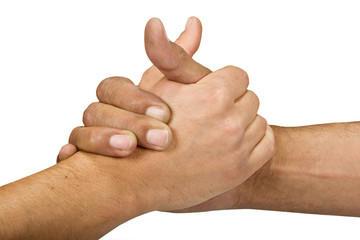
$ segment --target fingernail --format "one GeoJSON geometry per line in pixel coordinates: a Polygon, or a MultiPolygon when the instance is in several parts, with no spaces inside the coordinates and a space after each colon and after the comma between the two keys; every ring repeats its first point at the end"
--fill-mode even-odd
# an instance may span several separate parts
{"type": "Polygon", "coordinates": [[[164,121],[165,116],[165,112],[162,108],[156,107],[149,107],[146,111],[146,115],[159,120],[162,121],[164,121]]]}
{"type": "Polygon", "coordinates": [[[115,148],[123,150],[128,150],[130,148],[132,139],[127,135],[113,135],[110,139],[110,145],[115,148]]]}
{"type": "Polygon", "coordinates": [[[188,30],[191,25],[193,21],[193,20],[192,17],[188,18],[185,28],[185,30],[188,30]]]}
{"type": "Polygon", "coordinates": [[[153,145],[159,146],[162,147],[166,146],[168,141],[168,134],[166,130],[154,129],[152,129],[147,132],[146,137],[147,142],[153,145]]]}

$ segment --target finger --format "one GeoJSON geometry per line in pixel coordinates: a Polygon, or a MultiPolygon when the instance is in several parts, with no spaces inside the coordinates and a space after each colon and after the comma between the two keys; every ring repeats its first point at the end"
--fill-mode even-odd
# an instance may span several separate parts
{"type": "Polygon", "coordinates": [[[83,120],[85,126],[90,127],[107,127],[121,129],[125,129],[132,132],[136,135],[139,145],[150,149],[159,150],[164,150],[170,145],[172,138],[172,134],[170,128],[166,124],[162,122],[144,115],[142,115],[126,111],[110,105],[102,103],[93,103],[85,110],[83,120]]]}
{"type": "Polygon", "coordinates": [[[128,131],[105,127],[78,127],[73,130],[68,141],[75,146],[80,150],[86,152],[102,155],[113,157],[124,157],[129,155],[136,149],[137,143],[136,136],[132,132],[128,131]]]}
{"type": "Polygon", "coordinates": [[[191,18],[188,27],[181,35],[178,40],[178,43],[180,43],[189,51],[190,55],[178,44],[172,42],[168,39],[162,22],[156,18],[152,18],[147,24],[145,28],[145,49],[148,56],[156,68],[160,70],[164,74],[167,79],[178,82],[185,83],[194,83],[196,82],[211,72],[209,69],[203,66],[192,59],[191,56],[197,49],[200,43],[201,37],[201,24],[199,20],[195,18],[191,18]]]}
{"type": "Polygon", "coordinates": [[[188,55],[192,57],[195,54],[199,47],[201,42],[202,32],[202,26],[201,22],[198,18],[194,17],[190,17],[187,21],[185,29],[180,35],[175,42],[178,45],[183,48],[188,55]]]}
{"type": "Polygon", "coordinates": [[[111,77],[102,81],[99,85],[97,89],[97,96],[100,101],[135,113],[147,115],[154,118],[164,122],[168,121],[170,117],[170,111],[168,107],[164,101],[160,98],[142,90],[138,87],[133,84],[129,79],[121,77],[111,77]]]}
{"type": "Polygon", "coordinates": [[[268,126],[266,132],[265,136],[262,139],[255,147],[251,152],[249,157],[249,161],[248,164],[250,165],[251,171],[251,175],[254,173],[261,167],[269,160],[273,157],[275,150],[274,146],[275,144],[275,138],[274,133],[270,126],[268,126]]]}
{"type": "Polygon", "coordinates": [[[259,108],[259,100],[256,94],[248,89],[244,95],[235,102],[235,106],[237,110],[243,125],[243,126],[247,127],[250,123],[254,121],[257,115],[257,112],[259,108]]]}
{"type": "Polygon", "coordinates": [[[199,83],[203,83],[210,84],[215,88],[222,86],[229,90],[231,95],[234,99],[235,100],[242,96],[246,91],[249,84],[249,78],[246,72],[243,70],[237,67],[233,66],[228,66],[214,72],[210,74],[205,78],[199,81],[199,83]]]}
{"type": "Polygon", "coordinates": [[[268,127],[267,121],[262,117],[258,115],[257,115],[254,121],[249,125],[245,131],[242,143],[242,147],[245,152],[250,152],[261,140],[264,137],[267,130],[267,125],[268,127]]]}
{"type": "Polygon", "coordinates": [[[67,144],[65,145],[61,148],[57,158],[57,163],[70,157],[76,153],[77,152],[77,148],[72,144],[67,144]]]}

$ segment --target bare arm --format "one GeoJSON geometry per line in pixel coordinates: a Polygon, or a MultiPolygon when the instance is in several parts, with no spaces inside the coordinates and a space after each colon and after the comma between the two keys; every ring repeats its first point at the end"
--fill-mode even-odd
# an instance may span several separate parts
{"type": "Polygon", "coordinates": [[[242,192],[238,208],[248,208],[310,213],[356,216],[360,216],[360,122],[340,123],[288,128],[273,126],[276,137],[276,150],[274,158],[241,186],[242,192]]]}
{"type": "MultiPolygon", "coordinates": [[[[0,239],[96,239],[120,224],[140,214],[155,210],[164,211],[171,211],[196,205],[227,191],[242,183],[272,157],[274,146],[274,136],[266,121],[256,114],[259,104],[255,94],[247,90],[248,79],[243,70],[230,66],[208,74],[196,84],[185,84],[174,82],[162,77],[153,79],[143,84],[150,89],[154,86],[154,91],[161,95],[171,108],[173,116],[169,125],[176,134],[171,146],[164,151],[152,151],[139,148],[130,156],[119,159],[84,153],[81,152],[51,168],[3,187],[0,190],[0,239]],[[222,139],[226,140],[219,144],[222,139]]],[[[108,113],[115,117],[119,110],[115,106],[102,103],[92,104],[85,121],[90,125],[101,126],[108,113]]],[[[108,87],[101,87],[102,91],[109,93],[101,95],[106,102],[113,102],[114,91],[121,78],[111,78],[102,83],[108,87]]],[[[154,19],[153,24],[161,24],[154,19]]]]}
{"type": "MultiPolygon", "coordinates": [[[[231,92],[226,88],[219,89],[220,84],[228,83],[247,82],[246,78],[238,78],[236,72],[243,71],[234,67],[226,67],[206,76],[197,84],[186,85],[182,84],[173,85],[169,80],[161,79],[169,92],[168,100],[175,116],[170,125],[177,134],[172,146],[163,152],[146,150],[139,148],[131,156],[120,159],[84,153],[81,152],[53,167],[8,185],[0,188],[0,239],[97,239],[115,227],[134,217],[154,210],[171,211],[188,207],[198,204],[229,190],[242,183],[273,156],[274,134],[265,121],[256,115],[258,104],[249,106],[248,102],[256,102],[256,95],[246,90],[246,84],[238,87],[238,91],[231,92]],[[231,94],[243,96],[235,101],[227,97],[231,94]],[[244,124],[233,124],[223,125],[225,121],[232,122],[238,120],[244,124]],[[227,139],[224,143],[218,144],[220,139],[227,139]],[[197,137],[195,141],[189,133],[197,137]],[[233,132],[243,133],[235,136],[233,132]],[[209,95],[215,96],[208,100],[209,95]],[[238,112],[243,113],[239,118],[238,112]],[[203,104],[191,104],[200,102],[203,104]],[[218,156],[223,156],[220,160],[218,156]]],[[[94,122],[104,118],[100,115],[88,119],[94,122]]],[[[112,79],[112,84],[116,84],[119,79],[112,79]]],[[[98,113],[107,114],[103,110],[98,113]]]]}
{"type": "MultiPolygon", "coordinates": [[[[357,180],[360,176],[360,123],[340,123],[311,126],[288,128],[273,126],[276,137],[276,153],[274,158],[244,183],[227,192],[201,204],[178,211],[183,212],[204,211],[234,208],[248,208],[315,213],[360,216],[360,207],[358,203],[360,198],[360,184],[357,180]]],[[[185,64],[182,58],[177,58],[173,61],[165,60],[176,54],[176,51],[168,56],[162,56],[162,63],[173,62],[179,62],[178,66],[188,66],[185,70],[178,67],[177,71],[197,74],[202,72],[203,68],[198,65],[185,64]]],[[[191,43],[195,41],[184,38],[180,43],[191,43]]],[[[130,92],[129,89],[119,88],[118,92],[130,92]]],[[[172,51],[161,51],[170,53],[172,51]]]]}
{"type": "Polygon", "coordinates": [[[129,167],[125,161],[121,162],[109,159],[96,161],[90,154],[78,153],[69,159],[48,169],[4,186],[0,188],[0,239],[88,239],[97,239],[120,224],[147,211],[140,202],[142,198],[138,196],[137,189],[132,187],[137,183],[129,173],[129,167]],[[114,175],[118,176],[116,180],[111,179],[114,175]],[[113,171],[114,167],[117,172],[113,171]]]}

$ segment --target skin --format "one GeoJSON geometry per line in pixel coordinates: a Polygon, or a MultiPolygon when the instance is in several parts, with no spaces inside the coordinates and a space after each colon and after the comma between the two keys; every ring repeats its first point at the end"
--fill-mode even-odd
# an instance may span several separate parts
{"type": "MultiPolygon", "coordinates": [[[[360,199],[359,173],[360,151],[360,123],[338,123],[288,128],[272,126],[276,137],[275,152],[274,157],[245,182],[229,191],[198,205],[183,209],[175,212],[191,212],[227,209],[241,209],[246,208],[324,214],[351,216],[360,216],[360,208],[358,203],[360,199]]],[[[188,67],[190,62],[182,63],[183,59],[176,57],[177,53],[181,57],[185,54],[179,54],[178,48],[173,46],[162,55],[158,55],[154,52],[148,52],[150,59],[155,58],[154,63],[160,65],[159,69],[165,76],[170,75],[163,63],[180,61],[175,68],[181,69],[177,72],[195,73],[184,79],[196,81],[197,77],[190,77],[204,74],[204,68],[195,63],[193,67],[188,67]],[[171,62],[166,58],[172,58],[171,62]]],[[[191,56],[198,47],[199,35],[194,29],[188,36],[185,31],[177,42],[179,46],[182,45],[191,56]]],[[[153,67],[148,70],[146,74],[159,74],[158,70],[153,67]]],[[[201,25],[195,20],[193,27],[201,31],[201,25]]],[[[130,88],[121,89],[116,90],[124,93],[134,91],[130,88]]],[[[171,75],[172,79],[182,75],[178,73],[171,75]]],[[[95,134],[102,135],[101,131],[94,131],[95,134]]],[[[173,66],[168,68],[174,70],[173,66]]]]}
{"type": "Polygon", "coordinates": [[[352,216],[360,217],[360,208],[359,204],[360,198],[360,122],[338,123],[299,127],[289,128],[274,127],[276,138],[276,153],[272,159],[238,190],[244,193],[243,197],[239,196],[235,208],[248,208],[310,213],[352,216]]]}
{"type": "Polygon", "coordinates": [[[94,156],[85,154],[79,152],[70,158],[48,169],[4,186],[0,187],[0,210],[1,214],[0,223],[0,239],[98,239],[118,225],[147,211],[146,204],[140,202],[137,190],[133,189],[134,185],[130,181],[135,181],[128,173],[131,169],[127,163],[116,161],[98,159],[94,156]]]}
{"type": "MultiPolygon", "coordinates": [[[[173,94],[169,89],[167,84],[170,78],[174,81],[186,83],[196,83],[201,77],[206,76],[212,72],[205,67],[194,61],[191,57],[196,51],[200,44],[202,27],[199,20],[193,17],[189,19],[191,22],[180,36],[175,43],[169,42],[162,24],[159,20],[153,19],[148,23],[145,29],[145,48],[150,60],[155,64],[145,72],[140,83],[140,88],[156,94],[157,90],[160,98],[165,99],[173,94]]],[[[119,121],[119,119],[127,119],[126,114],[129,112],[121,111],[117,112],[119,108],[125,109],[129,108],[121,101],[111,100],[112,104],[117,108],[106,108],[102,103],[107,103],[111,101],[107,99],[116,96],[120,91],[122,98],[125,98],[138,88],[132,85],[118,83],[129,80],[117,77],[105,79],[99,86],[97,94],[100,103],[91,104],[86,110],[84,114],[84,120],[85,127],[92,135],[103,136],[102,127],[106,127],[139,131],[136,127],[137,120],[132,118],[132,121],[119,121]],[[109,92],[101,85],[108,85],[109,92]],[[114,115],[116,119],[111,119],[114,115]],[[130,128],[125,128],[130,125],[130,128]]],[[[107,148],[108,141],[99,141],[93,142],[93,139],[78,133],[76,128],[71,135],[76,134],[79,141],[88,143],[81,150],[89,152],[98,153],[89,146],[95,145],[99,148],[111,150],[111,148],[107,148]]],[[[247,128],[252,132],[260,126],[266,127],[267,123],[259,116],[257,116],[252,125],[247,128]]],[[[248,80],[248,75],[243,70],[234,68],[230,70],[231,74],[237,78],[244,78],[248,80]]],[[[133,98],[130,102],[141,103],[147,101],[143,98],[133,98]]],[[[145,132],[151,128],[142,123],[140,132],[145,132]]],[[[221,85],[228,89],[234,89],[234,85],[221,85]]],[[[267,127],[268,136],[272,136],[272,130],[267,127]]],[[[241,134],[241,131],[232,131],[232,135],[241,134]]],[[[72,146],[75,154],[77,142],[71,142],[76,146],[72,146]]],[[[253,101],[258,105],[258,99],[253,98],[249,103],[253,101]]],[[[184,100],[181,105],[193,104],[193,101],[187,104],[184,100]]],[[[272,148],[263,150],[266,152],[272,152],[272,148]]],[[[174,85],[175,91],[179,90],[178,85],[174,85]]],[[[248,141],[244,140],[242,144],[246,145],[248,141]]],[[[254,95],[249,90],[247,95],[254,95]]],[[[220,80],[216,80],[217,83],[224,83],[220,80]]],[[[188,99],[190,95],[188,95],[183,99],[188,99]]],[[[144,138],[137,135],[140,140],[144,138]]],[[[60,155],[66,155],[60,151],[60,155]]],[[[238,122],[238,119],[231,122],[238,122]]],[[[233,195],[231,191],[228,195],[233,195]]]]}
{"type": "MultiPolygon", "coordinates": [[[[116,107],[128,111],[118,111],[117,116],[121,119],[126,119],[122,122],[118,122],[115,128],[106,126],[107,129],[97,126],[95,127],[87,125],[87,119],[92,117],[91,109],[94,104],[91,104],[84,114],[83,122],[86,127],[78,127],[73,130],[69,139],[69,144],[65,145],[60,151],[57,161],[60,161],[73,155],[78,150],[95,153],[108,156],[121,157],[129,155],[135,150],[137,144],[140,146],[156,150],[165,150],[170,144],[172,135],[171,130],[164,123],[168,123],[170,116],[170,110],[167,105],[162,99],[143,90],[137,87],[128,79],[120,78],[115,87],[122,90],[122,94],[114,93],[111,97],[111,103],[104,93],[103,88],[113,78],[107,78],[99,86],[97,90],[97,96],[100,102],[112,105],[116,107]],[[151,129],[166,129],[169,133],[170,138],[167,145],[163,146],[154,146],[148,143],[144,134],[151,129]],[[131,146],[126,152],[109,146],[110,137],[120,132],[132,136],[131,146]],[[163,111],[162,117],[154,116],[149,116],[146,111],[151,107],[161,108],[163,111]],[[132,137],[136,134],[136,138],[132,137]]],[[[211,72],[210,70],[195,62],[191,57],[198,49],[200,44],[202,32],[201,22],[196,17],[189,17],[185,30],[179,37],[174,44],[168,41],[165,31],[162,26],[157,36],[148,34],[145,35],[145,47],[151,61],[157,65],[146,70],[140,84],[147,90],[155,83],[150,80],[154,78],[161,80],[164,76],[174,81],[185,83],[192,83],[196,82],[211,72]],[[192,74],[189,75],[183,74],[190,70],[192,74]],[[182,64],[173,65],[180,62],[182,64]]],[[[145,31],[149,32],[152,24],[148,24],[145,31]]]]}
{"type": "MultiPolygon", "coordinates": [[[[156,151],[138,148],[131,155],[120,159],[80,152],[50,168],[0,188],[0,239],[97,239],[119,225],[132,218],[151,211],[172,211],[197,205],[229,190],[242,183],[271,158],[274,151],[274,135],[263,118],[257,115],[259,103],[255,94],[247,90],[248,79],[243,70],[233,67],[227,67],[208,74],[196,83],[188,84],[168,80],[164,77],[149,79],[144,83],[144,87],[164,99],[170,108],[172,115],[169,125],[173,134],[172,144],[165,151],[156,151]],[[194,138],[187,133],[191,133],[198,138],[194,138]]],[[[92,105],[88,112],[100,113],[95,117],[88,116],[84,118],[88,125],[100,126],[103,119],[110,119],[105,114],[119,109],[104,102],[113,103],[119,99],[114,96],[112,86],[127,80],[123,78],[112,78],[105,81],[99,91],[105,91],[103,102],[92,105]]],[[[145,33],[156,37],[161,35],[162,27],[160,21],[154,20],[149,23],[150,31],[145,33]]],[[[124,110],[113,112],[115,118],[117,113],[123,114],[124,110]]],[[[107,128],[116,128],[116,126],[107,126],[107,128]]]]}
{"type": "MultiPolygon", "coordinates": [[[[170,110],[167,105],[162,99],[135,86],[130,80],[122,78],[116,83],[116,87],[122,89],[122,94],[113,94],[110,103],[103,94],[102,88],[111,77],[103,81],[99,86],[97,90],[97,96],[100,102],[112,105],[119,108],[128,111],[118,111],[117,116],[122,119],[132,119],[117,124],[117,128],[107,126],[105,130],[108,134],[105,133],[103,127],[90,127],[86,125],[87,116],[91,118],[89,111],[93,104],[84,112],[84,123],[86,127],[78,127],[73,130],[69,139],[69,144],[65,145],[60,151],[57,160],[58,162],[71,156],[79,150],[108,156],[119,157],[129,156],[135,149],[137,145],[151,149],[158,150],[164,150],[170,145],[172,133],[170,129],[163,123],[168,123],[170,116],[170,110]],[[167,145],[163,146],[156,146],[148,144],[144,133],[151,129],[166,129],[169,133],[170,137],[167,145]],[[129,135],[132,139],[131,146],[125,151],[121,151],[109,145],[110,137],[121,133],[129,135]],[[149,115],[147,111],[150,107],[160,108],[164,112],[160,115],[149,115]]],[[[189,17],[185,30],[173,44],[168,41],[165,30],[161,29],[159,36],[150,35],[154,39],[150,39],[148,34],[145,40],[145,46],[151,61],[153,61],[158,65],[151,67],[145,71],[144,76],[141,82],[147,81],[146,86],[150,87],[153,82],[145,80],[153,78],[162,79],[164,76],[177,82],[190,83],[194,83],[211,72],[210,70],[192,60],[191,57],[199,48],[202,34],[202,26],[200,21],[194,17],[189,17]],[[161,46],[151,47],[152,45],[161,39],[161,46]],[[192,74],[188,75],[184,75],[189,69],[192,69],[192,74]],[[183,63],[175,66],[170,63],[183,63]],[[169,65],[164,64],[162,63],[169,63],[169,65]]],[[[146,30],[148,31],[151,25],[147,24],[146,30]]]]}

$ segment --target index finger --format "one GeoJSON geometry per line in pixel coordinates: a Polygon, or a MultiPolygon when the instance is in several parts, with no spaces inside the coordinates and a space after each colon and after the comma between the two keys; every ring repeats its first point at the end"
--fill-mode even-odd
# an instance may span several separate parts
{"type": "Polygon", "coordinates": [[[149,116],[164,122],[168,122],[170,118],[170,109],[162,99],[152,94],[141,89],[133,84],[129,79],[121,77],[111,77],[102,81],[99,85],[97,89],[97,96],[100,102],[112,105],[128,111],[149,116]]]}

